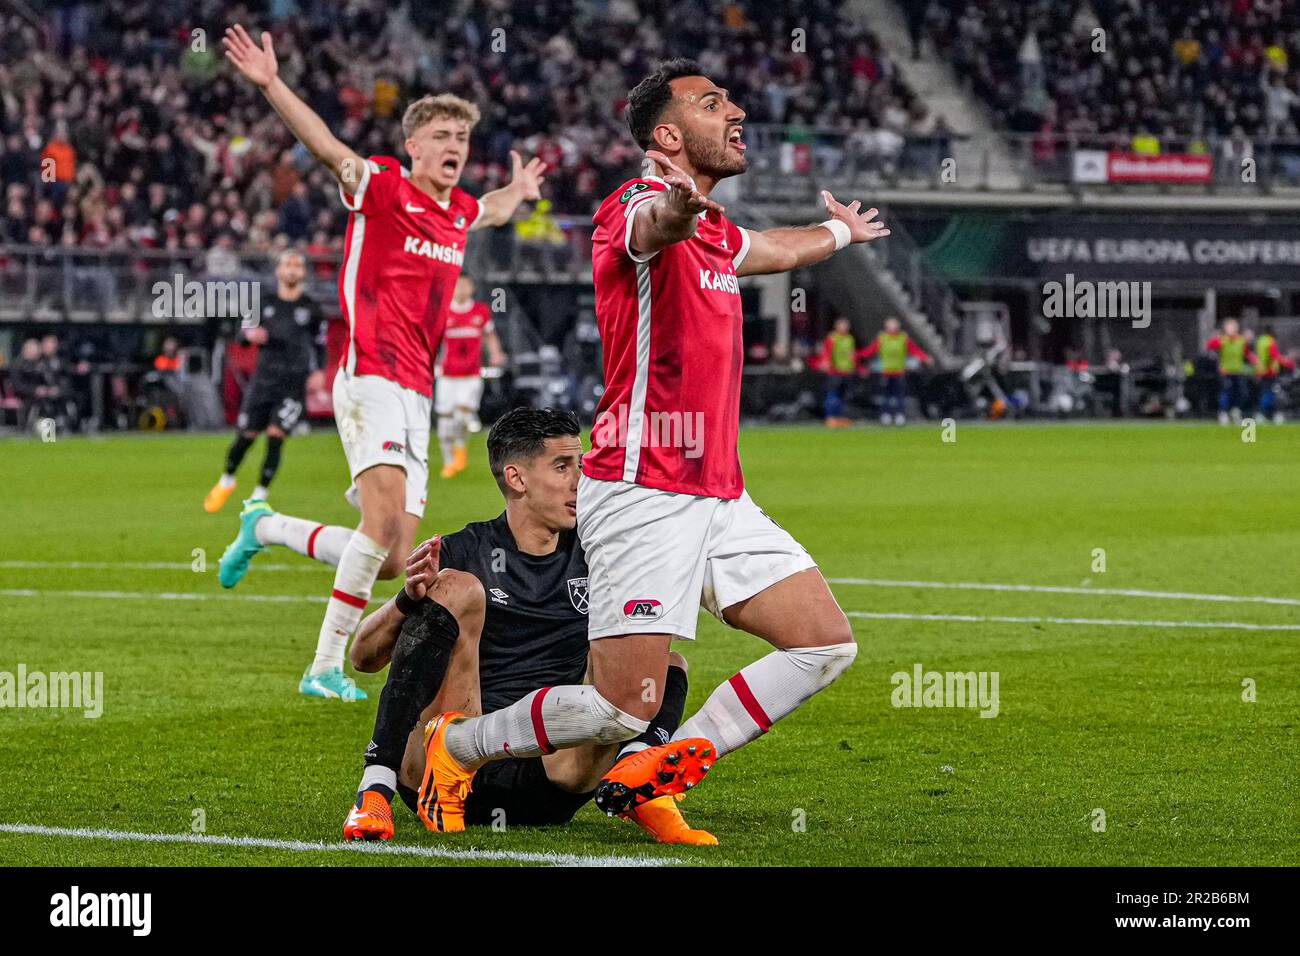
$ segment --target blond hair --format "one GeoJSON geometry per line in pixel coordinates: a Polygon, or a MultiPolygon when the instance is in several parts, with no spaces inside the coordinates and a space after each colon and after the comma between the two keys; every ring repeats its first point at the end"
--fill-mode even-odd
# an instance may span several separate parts
{"type": "Polygon", "coordinates": [[[411,103],[405,111],[402,121],[403,134],[409,139],[419,128],[436,119],[450,119],[465,122],[472,128],[480,119],[480,112],[477,106],[469,101],[450,93],[434,94],[427,95],[411,103]]]}

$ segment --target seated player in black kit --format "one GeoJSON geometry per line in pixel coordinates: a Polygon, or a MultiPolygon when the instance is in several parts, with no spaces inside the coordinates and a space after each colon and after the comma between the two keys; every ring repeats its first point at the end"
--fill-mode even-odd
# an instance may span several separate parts
{"type": "Polygon", "coordinates": [[[321,309],[304,291],[306,267],[302,253],[290,249],[281,254],[276,266],[277,292],[270,302],[264,304],[257,326],[241,329],[241,337],[260,347],[256,369],[244,395],[236,426],[238,431],[228,451],[223,473],[204,499],[204,508],[209,513],[219,512],[236,488],[236,472],[247,452],[261,432],[266,431],[266,449],[258,483],[251,498],[265,500],[269,486],[279,467],[283,442],[299,421],[304,409],[306,379],[314,367],[316,346],[323,320],[321,309]]]}
{"type": "MultiPolygon", "coordinates": [[[[358,795],[343,828],[345,839],[391,839],[394,833],[391,802],[397,792],[431,829],[445,829],[448,821],[434,821],[416,796],[425,772],[422,736],[425,723],[444,710],[474,715],[513,703],[539,687],[581,682],[587,671],[587,565],[575,532],[576,494],[582,449],[577,418],[567,411],[523,408],[505,414],[487,437],[490,467],[506,500],[506,511],[491,521],[472,523],[457,533],[425,541],[409,556],[404,590],[363,621],[350,654],[359,671],[377,671],[391,660],[391,669],[382,694],[358,795]]],[[[687,695],[686,660],[674,653],[656,717],[642,736],[625,744],[560,750],[538,759],[505,760],[487,765],[471,781],[463,823],[536,826],[567,823],[591,797],[597,783],[619,755],[667,741],[681,721],[687,695]]],[[[688,827],[671,796],[638,805],[628,816],[662,842],[716,843],[711,834],[688,827]]]]}

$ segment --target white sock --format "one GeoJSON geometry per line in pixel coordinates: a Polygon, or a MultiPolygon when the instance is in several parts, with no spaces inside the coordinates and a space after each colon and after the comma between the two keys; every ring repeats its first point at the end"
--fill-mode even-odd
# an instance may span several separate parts
{"type": "Polygon", "coordinates": [[[509,707],[450,725],[445,734],[449,754],[465,768],[474,768],[491,760],[509,757],[536,757],[563,748],[588,743],[608,744],[626,740],[644,733],[649,723],[625,713],[610,703],[590,685],[567,685],[539,689],[509,707]]]}
{"type": "Polygon", "coordinates": [[[363,791],[375,785],[383,785],[396,793],[398,781],[396,771],[391,768],[378,765],[372,765],[366,767],[357,791],[363,791]]]}
{"type": "Polygon", "coordinates": [[[738,748],[762,735],[777,721],[788,715],[809,698],[832,683],[854,660],[857,650],[855,642],[827,646],[775,651],[747,666],[714,691],[700,710],[680,726],[673,738],[705,737],[714,743],[720,756],[738,748]]]}
{"type": "Polygon", "coordinates": [[[354,530],[339,526],[326,526],[316,522],[277,513],[272,513],[260,519],[255,526],[255,532],[258,542],[264,545],[279,545],[287,547],[298,553],[337,567],[354,530]]]}
{"type": "Polygon", "coordinates": [[[311,675],[342,667],[344,654],[348,641],[359,623],[382,565],[388,552],[358,530],[352,533],[338,563],[332,591],[320,630],[315,658],[310,670],[311,675]]]}
{"type": "Polygon", "coordinates": [[[266,500],[269,492],[266,486],[258,484],[254,489],[252,497],[256,499],[266,500]]]}
{"type": "Polygon", "coordinates": [[[464,408],[457,408],[454,415],[455,429],[455,443],[457,447],[465,447],[468,439],[470,422],[472,417],[472,410],[464,408]]]}
{"type": "Polygon", "coordinates": [[[452,416],[438,416],[438,438],[444,465],[448,465],[453,461],[457,430],[455,421],[452,416]]]}
{"type": "Polygon", "coordinates": [[[220,487],[228,489],[235,487],[237,483],[235,475],[228,473],[223,473],[219,480],[220,487]]]}

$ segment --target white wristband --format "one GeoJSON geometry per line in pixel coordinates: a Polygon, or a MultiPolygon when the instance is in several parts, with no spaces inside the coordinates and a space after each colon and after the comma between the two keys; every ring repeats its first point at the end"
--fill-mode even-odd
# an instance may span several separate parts
{"type": "Polygon", "coordinates": [[[831,232],[835,240],[835,247],[836,251],[841,250],[851,243],[852,239],[851,231],[848,225],[837,219],[830,219],[820,224],[831,232]]]}

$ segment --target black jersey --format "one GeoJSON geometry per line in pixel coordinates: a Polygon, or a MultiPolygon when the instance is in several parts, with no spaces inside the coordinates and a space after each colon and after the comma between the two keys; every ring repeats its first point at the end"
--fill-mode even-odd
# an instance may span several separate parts
{"type": "Polygon", "coordinates": [[[506,707],[539,687],[583,683],[589,646],[587,634],[587,564],[575,531],[562,532],[555,552],[540,557],[519,552],[504,513],[490,521],[471,523],[461,531],[442,537],[440,566],[473,573],[484,586],[486,605],[485,621],[479,649],[481,701],[484,713],[506,707]]]}
{"type": "Polygon", "coordinates": [[[259,325],[267,331],[268,340],[259,350],[257,371],[260,376],[281,379],[305,379],[311,370],[323,319],[320,307],[305,293],[292,301],[281,299],[278,294],[263,306],[259,325]]]}

